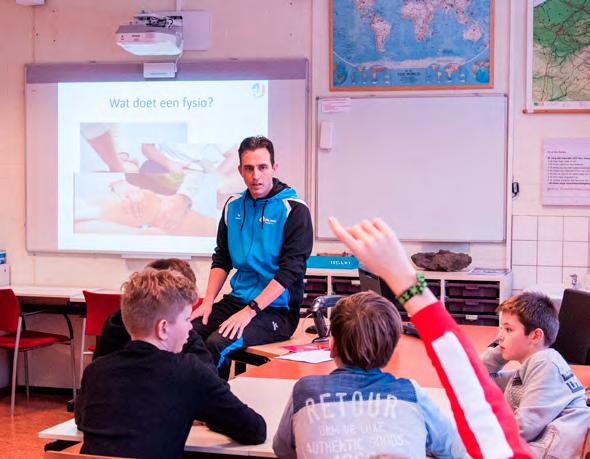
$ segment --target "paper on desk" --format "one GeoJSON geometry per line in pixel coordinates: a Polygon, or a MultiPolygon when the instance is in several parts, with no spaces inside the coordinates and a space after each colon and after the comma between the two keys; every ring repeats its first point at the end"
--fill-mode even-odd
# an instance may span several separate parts
{"type": "Polygon", "coordinates": [[[332,360],[330,356],[330,351],[325,349],[321,349],[319,350],[315,350],[302,352],[298,352],[292,353],[277,357],[279,359],[289,360],[310,363],[319,363],[326,362],[332,360]]]}
{"type": "Polygon", "coordinates": [[[316,350],[321,349],[329,349],[329,342],[321,342],[315,343],[311,342],[313,343],[280,346],[283,348],[288,350],[292,352],[299,352],[316,350]]]}

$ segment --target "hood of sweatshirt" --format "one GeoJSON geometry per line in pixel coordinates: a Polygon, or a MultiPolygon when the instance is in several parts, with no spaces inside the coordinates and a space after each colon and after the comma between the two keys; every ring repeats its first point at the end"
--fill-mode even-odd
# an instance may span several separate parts
{"type": "MultiPolygon", "coordinates": [[[[256,200],[253,199],[248,189],[247,189],[242,193],[243,199],[243,209],[244,217],[247,213],[246,206],[246,201],[249,200],[255,205],[259,202],[263,203],[263,206],[260,221],[261,227],[263,227],[264,218],[264,214],[267,204],[272,201],[290,198],[296,198],[297,194],[295,190],[276,178],[273,178],[273,186],[267,196],[256,200]]],[[[246,218],[242,219],[241,229],[243,229],[246,218]]]]}

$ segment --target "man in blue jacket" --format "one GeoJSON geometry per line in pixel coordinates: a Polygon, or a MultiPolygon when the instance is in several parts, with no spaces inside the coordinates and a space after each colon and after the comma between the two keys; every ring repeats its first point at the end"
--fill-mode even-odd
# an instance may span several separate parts
{"type": "Polygon", "coordinates": [[[203,337],[221,376],[227,379],[229,375],[229,363],[226,357],[231,351],[254,345],[286,340],[293,334],[299,319],[299,307],[303,299],[303,279],[306,267],[306,261],[312,251],[313,233],[310,212],[305,202],[299,199],[295,191],[274,177],[279,166],[274,160],[274,147],[270,140],[261,136],[244,138],[239,148],[240,165],[238,169],[247,187],[244,192],[230,197],[226,203],[219,223],[216,248],[212,258],[212,266],[203,303],[193,314],[193,327],[203,337]],[[231,279],[232,291],[215,304],[215,300],[233,267],[237,270],[231,279]]]}

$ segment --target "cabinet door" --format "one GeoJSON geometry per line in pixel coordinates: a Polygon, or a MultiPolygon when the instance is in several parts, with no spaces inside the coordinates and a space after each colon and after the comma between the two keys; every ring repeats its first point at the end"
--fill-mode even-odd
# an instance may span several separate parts
{"type": "Polygon", "coordinates": [[[353,294],[358,292],[361,290],[360,283],[358,277],[347,277],[335,276],[331,278],[332,290],[333,294],[348,295],[353,294]]]}

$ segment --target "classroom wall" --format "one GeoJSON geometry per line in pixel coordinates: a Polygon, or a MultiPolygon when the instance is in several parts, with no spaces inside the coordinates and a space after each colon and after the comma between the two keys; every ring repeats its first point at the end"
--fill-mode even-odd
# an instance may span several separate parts
{"type": "MultiPolygon", "coordinates": [[[[27,253],[25,246],[24,115],[24,63],[103,61],[142,61],[119,49],[115,42],[115,29],[141,10],[174,10],[174,0],[123,1],[113,0],[47,0],[46,5],[39,7],[23,7],[10,0],[0,3],[1,17],[10,18],[7,35],[11,37],[10,42],[2,51],[7,70],[0,75],[0,84],[4,91],[4,108],[0,117],[0,134],[3,141],[0,146],[0,195],[12,197],[4,206],[0,234],[0,248],[7,249],[13,284],[64,285],[109,288],[117,288],[129,273],[144,266],[147,260],[125,260],[112,255],[96,255],[27,253]]],[[[208,52],[185,52],[184,59],[201,59],[309,57],[311,42],[311,1],[259,0],[192,1],[183,1],[183,9],[204,9],[211,12],[213,24],[212,46],[208,52]]],[[[207,258],[192,260],[201,289],[205,286],[210,262],[207,258]]]]}
{"type": "MultiPolygon", "coordinates": [[[[3,108],[0,115],[0,196],[4,196],[0,230],[0,248],[6,249],[12,269],[12,282],[16,284],[65,285],[92,287],[117,288],[130,272],[141,268],[146,260],[126,260],[110,255],[88,255],[28,253],[25,248],[24,117],[24,63],[139,60],[119,49],[114,42],[114,31],[141,9],[152,10],[175,9],[174,0],[101,0],[46,0],[46,5],[39,7],[23,7],[10,0],[0,2],[0,17],[4,17],[4,35],[10,39],[2,41],[3,70],[0,74],[3,108]]],[[[588,208],[543,207],[541,203],[541,142],[544,137],[581,137],[590,135],[590,115],[523,115],[525,79],[525,2],[496,0],[495,21],[495,87],[483,92],[508,93],[510,102],[509,133],[509,175],[520,182],[521,194],[507,203],[510,215],[515,214],[516,241],[503,244],[407,244],[408,252],[449,248],[470,252],[476,266],[497,267],[510,266],[514,248],[514,288],[520,288],[538,282],[559,281],[570,273],[572,267],[581,273],[588,273],[588,208]],[[545,241],[545,223],[575,229],[563,230],[558,241],[545,241]],[[573,262],[569,254],[584,254],[573,262]]],[[[328,0],[184,0],[183,9],[204,9],[211,12],[213,25],[211,50],[203,52],[186,52],[183,59],[304,57],[309,59],[311,72],[310,153],[315,149],[315,114],[317,97],[329,96],[328,25],[328,0]]],[[[209,259],[192,259],[200,287],[204,288],[208,273],[209,259]]],[[[316,242],[315,250],[341,251],[343,247],[338,243],[316,242]]],[[[313,209],[314,183],[310,178],[307,195],[313,209]]],[[[309,159],[309,177],[315,177],[313,154],[309,159]]],[[[355,178],[359,187],[368,178],[355,178]]],[[[508,232],[511,236],[512,226],[509,217],[508,232]]]]}
{"type": "Polygon", "coordinates": [[[573,137],[590,137],[590,114],[523,114],[522,109],[525,105],[525,32],[526,2],[511,2],[513,9],[513,26],[511,30],[514,42],[513,58],[513,84],[511,95],[514,106],[513,166],[514,178],[520,185],[520,195],[513,200],[513,236],[512,249],[513,289],[519,290],[538,283],[553,284],[570,283],[570,274],[578,274],[585,287],[590,288],[589,267],[589,220],[590,212],[588,206],[543,206],[541,198],[542,174],[542,143],[545,138],[573,137]]]}
{"type": "MultiPolygon", "coordinates": [[[[313,38],[312,71],[313,90],[312,101],[312,153],[315,149],[316,132],[315,125],[316,98],[329,96],[344,97],[348,95],[355,96],[374,93],[364,93],[359,91],[330,93],[329,88],[329,4],[328,0],[314,1],[312,34],[313,38]]],[[[484,93],[491,93],[508,94],[510,78],[509,70],[510,38],[510,2],[496,0],[494,57],[495,67],[495,79],[494,88],[478,91],[484,93]]],[[[505,243],[470,243],[466,242],[462,244],[440,243],[421,243],[409,242],[404,244],[407,252],[411,254],[421,251],[437,251],[441,249],[446,249],[469,253],[473,259],[473,266],[478,266],[494,268],[503,268],[508,266],[509,248],[505,243]]],[[[401,94],[406,95],[426,95],[449,94],[449,91],[434,91],[411,91],[380,93],[378,95],[396,96],[401,94]]],[[[314,249],[324,251],[342,251],[342,245],[333,243],[321,242],[316,242],[314,249]]],[[[364,178],[354,177],[355,186],[361,186],[364,178]]],[[[468,90],[452,90],[453,94],[472,93],[468,90]]],[[[312,177],[315,176],[314,161],[311,161],[312,177]]],[[[312,181],[312,192],[311,196],[315,196],[315,189],[312,181]]]]}

